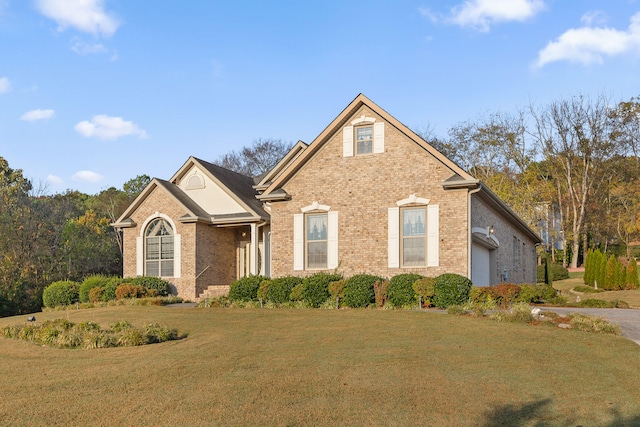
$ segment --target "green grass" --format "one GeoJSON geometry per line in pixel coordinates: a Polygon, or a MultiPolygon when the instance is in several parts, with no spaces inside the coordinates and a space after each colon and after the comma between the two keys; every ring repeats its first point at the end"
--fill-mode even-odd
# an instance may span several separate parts
{"type": "MultiPolygon", "coordinates": [[[[86,350],[66,350],[42,347],[25,342],[0,338],[0,387],[5,398],[0,400],[0,425],[267,425],[279,426],[390,425],[631,425],[640,421],[640,351],[637,344],[620,337],[547,327],[495,322],[489,320],[415,311],[279,309],[207,309],[148,306],[122,306],[63,312],[72,322],[93,321],[105,326],[126,319],[136,326],[156,321],[188,334],[186,339],[139,347],[86,350]]],[[[38,322],[62,316],[60,312],[37,313],[38,322]]],[[[0,319],[0,326],[26,321],[26,316],[0,319]]]]}

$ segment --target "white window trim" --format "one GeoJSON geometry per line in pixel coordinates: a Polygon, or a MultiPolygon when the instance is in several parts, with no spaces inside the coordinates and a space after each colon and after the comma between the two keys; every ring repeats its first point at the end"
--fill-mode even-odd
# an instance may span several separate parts
{"type": "MultiPolygon", "coordinates": [[[[439,267],[439,205],[435,204],[429,204],[430,200],[418,197],[414,194],[405,199],[396,202],[397,207],[388,207],[388,268],[406,268],[401,266],[400,258],[402,234],[400,232],[400,209],[404,206],[415,205],[419,207],[425,207],[427,211],[426,248],[426,263],[425,267],[439,267]]],[[[417,268],[415,267],[405,267],[408,268],[417,268]]]]}
{"type": "MultiPolygon", "coordinates": [[[[330,211],[330,206],[321,204],[315,201],[311,205],[301,208],[302,213],[294,214],[293,235],[294,244],[293,267],[294,271],[301,271],[306,269],[306,245],[305,214],[316,211],[327,212],[327,265],[326,269],[334,269],[338,267],[338,229],[339,225],[338,220],[338,211],[330,211]]],[[[323,269],[309,269],[312,270],[325,270],[323,269]]]]}
{"type": "Polygon", "coordinates": [[[384,153],[384,146],[385,142],[384,133],[384,121],[378,121],[373,117],[369,117],[364,115],[350,122],[350,125],[343,128],[343,157],[352,157],[356,154],[355,149],[354,126],[364,123],[368,123],[373,124],[373,142],[372,153],[377,154],[384,153]]]}
{"type": "Polygon", "coordinates": [[[165,214],[159,213],[157,210],[153,215],[149,216],[143,223],[140,229],[140,234],[136,239],[136,276],[142,276],[145,274],[144,265],[145,261],[144,254],[144,240],[145,238],[144,233],[149,223],[154,220],[160,218],[164,219],[169,222],[174,231],[174,271],[173,278],[181,278],[181,235],[177,233],[177,228],[175,222],[170,217],[165,214]]]}

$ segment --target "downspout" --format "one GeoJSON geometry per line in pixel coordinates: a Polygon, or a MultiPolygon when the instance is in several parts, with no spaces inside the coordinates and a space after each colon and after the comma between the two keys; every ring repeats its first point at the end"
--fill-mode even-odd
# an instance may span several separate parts
{"type": "Polygon", "coordinates": [[[472,264],[471,266],[472,258],[472,238],[473,240],[472,232],[471,209],[471,196],[479,191],[483,188],[479,185],[478,188],[468,191],[468,229],[467,227],[468,232],[468,249],[467,254],[468,254],[467,277],[471,281],[471,274],[472,264]]]}

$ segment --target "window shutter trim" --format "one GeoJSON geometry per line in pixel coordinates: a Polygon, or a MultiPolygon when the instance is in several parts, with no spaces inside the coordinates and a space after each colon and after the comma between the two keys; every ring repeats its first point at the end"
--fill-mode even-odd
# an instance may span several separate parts
{"type": "Polygon", "coordinates": [[[400,261],[399,244],[399,207],[389,207],[388,210],[388,268],[399,268],[400,261]]]}
{"type": "Polygon", "coordinates": [[[327,213],[328,217],[327,254],[327,269],[334,269],[338,267],[338,211],[331,211],[327,213]]]}
{"type": "Polygon", "coordinates": [[[294,214],[293,235],[293,253],[293,270],[304,270],[304,214],[294,214]]]}
{"type": "Polygon", "coordinates": [[[144,237],[136,237],[136,276],[144,276],[144,237]]]}
{"type": "Polygon", "coordinates": [[[384,122],[376,122],[373,126],[374,129],[373,150],[374,153],[384,153],[384,122]]]}
{"type": "Polygon", "coordinates": [[[429,267],[435,267],[439,266],[439,205],[429,205],[427,208],[427,265],[429,267]]]}
{"type": "Polygon", "coordinates": [[[181,234],[175,234],[174,237],[174,273],[173,278],[181,278],[181,234]]]}
{"type": "Polygon", "coordinates": [[[354,155],[353,150],[354,152],[353,130],[353,126],[348,126],[343,129],[343,157],[350,157],[354,155]]]}

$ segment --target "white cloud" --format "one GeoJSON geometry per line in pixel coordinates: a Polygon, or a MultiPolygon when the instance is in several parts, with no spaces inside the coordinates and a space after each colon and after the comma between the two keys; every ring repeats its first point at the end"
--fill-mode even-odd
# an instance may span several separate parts
{"type": "Polygon", "coordinates": [[[141,139],[147,138],[147,134],[145,130],[141,129],[131,121],[126,121],[119,117],[115,117],[104,115],[96,115],[89,121],[83,121],[76,124],[74,128],[77,132],[86,137],[95,137],[101,139],[116,139],[123,136],[136,135],[141,139]]]}
{"type": "Polygon", "coordinates": [[[72,43],[71,49],[76,53],[80,55],[101,54],[108,53],[108,49],[102,44],[96,43],[85,43],[77,40],[72,43]]]}
{"type": "Polygon", "coordinates": [[[79,31],[92,34],[96,36],[101,36],[108,37],[114,34],[120,24],[116,18],[111,14],[105,11],[103,6],[104,0],[37,0],[36,5],[39,11],[45,16],[57,22],[58,26],[58,31],[63,31],[69,27],[74,28],[79,31]]]}
{"type": "Polygon", "coordinates": [[[63,184],[64,182],[64,180],[58,176],[54,175],[48,175],[46,181],[51,185],[55,186],[59,186],[63,184]]]}
{"type": "Polygon", "coordinates": [[[451,11],[451,15],[448,21],[462,27],[470,27],[483,32],[488,32],[492,24],[511,21],[524,21],[534,16],[545,8],[544,0],[466,0],[464,3],[455,7],[451,11]]]}
{"type": "Polygon", "coordinates": [[[71,177],[75,181],[95,183],[100,182],[103,178],[103,176],[95,172],[91,171],[78,171],[71,177]]]}
{"type": "Polygon", "coordinates": [[[8,78],[6,77],[0,77],[0,94],[8,92],[10,88],[10,83],[8,78]]]}
{"type": "Polygon", "coordinates": [[[614,56],[634,52],[640,52],[640,12],[631,17],[630,25],[626,31],[603,27],[585,27],[567,30],[554,41],[548,43],[546,47],[539,51],[535,66],[540,68],[549,63],[559,61],[566,61],[580,63],[586,65],[594,63],[602,63],[605,56],[614,56]]]}
{"type": "Polygon", "coordinates": [[[581,16],[581,20],[585,25],[590,26],[597,24],[606,24],[607,17],[605,13],[601,11],[590,11],[581,16]]]}
{"type": "Polygon", "coordinates": [[[37,110],[32,110],[25,113],[20,117],[20,120],[35,122],[33,121],[48,119],[54,117],[55,111],[51,109],[35,109],[37,110]]]}

